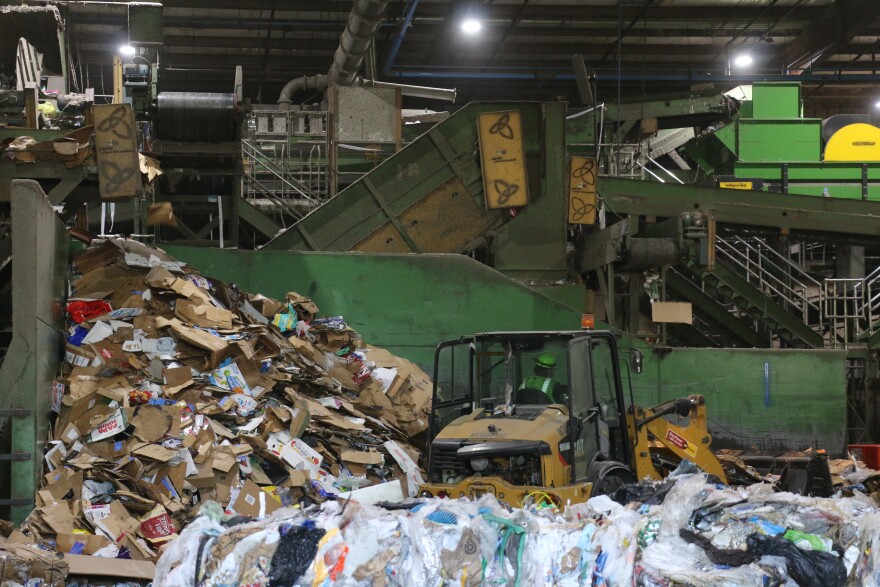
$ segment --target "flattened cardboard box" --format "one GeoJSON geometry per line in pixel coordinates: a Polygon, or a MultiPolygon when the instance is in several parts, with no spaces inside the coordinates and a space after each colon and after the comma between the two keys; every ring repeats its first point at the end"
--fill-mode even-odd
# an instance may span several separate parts
{"type": "Polygon", "coordinates": [[[69,564],[66,558],[60,558],[53,552],[48,552],[33,546],[18,544],[12,544],[8,542],[0,545],[0,580],[6,580],[15,581],[23,585],[34,579],[43,579],[42,587],[63,587],[69,570],[69,564]]]}
{"type": "Polygon", "coordinates": [[[78,550],[77,554],[91,555],[103,548],[112,544],[110,540],[103,536],[90,534],[57,534],[55,538],[56,545],[55,550],[58,552],[71,553],[74,549],[78,550]]]}
{"type": "Polygon", "coordinates": [[[204,303],[195,303],[191,301],[179,299],[175,305],[175,315],[182,320],[203,328],[232,329],[232,314],[230,311],[204,303]]]}
{"type": "Polygon", "coordinates": [[[239,514],[255,518],[262,516],[267,516],[282,507],[278,501],[250,480],[247,480],[239,493],[237,498],[233,505],[233,509],[239,514]]]}
{"type": "Polygon", "coordinates": [[[154,563],[147,561],[108,558],[67,554],[64,558],[69,566],[69,575],[74,576],[126,578],[151,581],[154,577],[156,568],[154,563]]]}

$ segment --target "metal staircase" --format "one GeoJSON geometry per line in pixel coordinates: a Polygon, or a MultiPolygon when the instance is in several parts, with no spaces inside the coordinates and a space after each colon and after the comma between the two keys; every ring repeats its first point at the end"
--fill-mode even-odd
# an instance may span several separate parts
{"type": "Polygon", "coordinates": [[[822,294],[823,284],[808,273],[799,265],[777,251],[761,238],[753,237],[746,239],[736,236],[727,239],[716,237],[716,259],[722,259],[726,265],[767,296],[816,331],[822,331],[822,294]]]}
{"type": "MultiPolygon", "coordinates": [[[[820,348],[874,348],[880,346],[880,267],[863,278],[845,279],[831,277],[819,279],[797,262],[776,250],[760,237],[716,237],[714,266],[711,270],[701,266],[695,251],[684,266],[669,269],[666,274],[667,293],[673,298],[692,302],[696,328],[709,338],[720,342],[722,346],[820,348]]],[[[828,272],[834,261],[826,256],[825,246],[812,243],[798,243],[789,246],[787,252],[819,273],[828,272]]],[[[670,333],[686,344],[690,344],[694,337],[677,329],[670,333]]]]}
{"type": "Polygon", "coordinates": [[[261,151],[257,145],[246,140],[241,140],[242,158],[246,163],[243,167],[243,178],[248,188],[243,193],[243,197],[250,199],[260,196],[266,197],[277,206],[288,213],[296,214],[298,218],[320,204],[320,198],[291,173],[287,172],[276,160],[261,151]]]}
{"type": "Polygon", "coordinates": [[[822,284],[797,265],[769,247],[766,242],[756,238],[745,239],[738,237],[727,239],[716,237],[716,259],[712,271],[702,267],[693,255],[684,267],[667,271],[667,287],[673,294],[693,302],[694,314],[713,330],[703,333],[710,337],[720,337],[725,345],[753,347],[820,348],[824,346],[822,310],[822,284]]]}
{"type": "MultiPolygon", "coordinates": [[[[695,322],[693,326],[706,338],[717,341],[713,346],[730,347],[744,347],[767,348],[771,346],[772,340],[768,332],[756,330],[752,320],[743,319],[744,314],[735,303],[725,301],[711,283],[702,279],[701,275],[685,268],[668,268],[666,275],[667,294],[671,294],[677,300],[688,301],[692,303],[695,322]]],[[[682,339],[689,344],[693,344],[688,339],[682,339]]],[[[673,335],[678,337],[675,331],[673,335]]]]}

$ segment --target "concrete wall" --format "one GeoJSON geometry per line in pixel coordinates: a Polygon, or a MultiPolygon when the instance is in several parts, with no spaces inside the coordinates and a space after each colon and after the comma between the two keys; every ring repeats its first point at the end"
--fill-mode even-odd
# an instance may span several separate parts
{"type": "Polygon", "coordinates": [[[817,350],[704,349],[675,349],[668,352],[646,351],[643,373],[631,375],[635,402],[651,405],[676,397],[698,394],[706,396],[714,448],[756,448],[763,451],[803,450],[809,448],[824,448],[836,456],[845,450],[846,406],[845,353],[841,351],[817,350]],[[765,392],[765,362],[768,366],[768,386],[765,392]]]}
{"type": "Polygon", "coordinates": [[[31,459],[3,463],[0,473],[0,494],[15,500],[29,501],[30,505],[14,505],[7,514],[18,524],[30,512],[41,470],[48,434],[52,392],[52,381],[58,372],[63,352],[63,309],[66,292],[68,241],[66,230],[37,182],[29,180],[14,180],[11,185],[13,229],[12,262],[13,298],[13,335],[11,345],[0,369],[0,409],[28,409],[33,416],[13,419],[0,443],[13,453],[30,453],[31,459]]]}

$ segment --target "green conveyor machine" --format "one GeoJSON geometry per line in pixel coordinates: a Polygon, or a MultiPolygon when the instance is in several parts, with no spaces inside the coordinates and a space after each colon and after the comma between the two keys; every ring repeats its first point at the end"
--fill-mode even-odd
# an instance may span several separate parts
{"type": "Polygon", "coordinates": [[[880,199],[880,129],[873,125],[869,115],[842,114],[825,119],[803,118],[800,83],[768,83],[753,83],[750,98],[742,101],[738,113],[731,119],[707,130],[683,147],[683,151],[696,162],[705,177],[714,177],[720,186],[741,189],[752,189],[783,193],[840,198],[870,200],[880,199]]]}

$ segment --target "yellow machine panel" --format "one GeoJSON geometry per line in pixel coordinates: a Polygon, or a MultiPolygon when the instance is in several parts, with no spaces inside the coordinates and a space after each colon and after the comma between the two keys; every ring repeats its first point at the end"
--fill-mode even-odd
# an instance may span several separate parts
{"type": "Polygon", "coordinates": [[[571,224],[593,225],[596,221],[597,211],[596,175],[597,167],[595,159],[581,156],[572,156],[570,163],[568,221],[571,224]]]}
{"type": "Polygon", "coordinates": [[[856,123],[845,126],[832,135],[825,146],[824,161],[858,162],[880,161],[880,129],[872,125],[863,123],[856,123]]]}
{"type": "Polygon", "coordinates": [[[95,147],[100,196],[102,200],[116,200],[142,196],[143,190],[137,147],[137,137],[134,114],[130,105],[126,104],[94,105],[93,112],[95,131],[95,147]]]}
{"type": "Polygon", "coordinates": [[[518,110],[504,112],[482,113],[478,115],[479,138],[484,187],[487,208],[492,209],[519,207],[527,205],[529,201],[522,131],[521,116],[518,110]]]}

